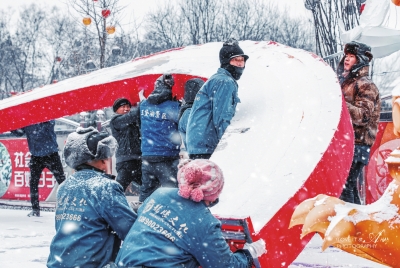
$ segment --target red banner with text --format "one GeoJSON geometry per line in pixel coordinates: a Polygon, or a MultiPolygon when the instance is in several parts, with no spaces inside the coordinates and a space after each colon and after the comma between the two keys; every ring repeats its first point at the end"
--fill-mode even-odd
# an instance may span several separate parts
{"type": "MultiPolygon", "coordinates": [[[[29,164],[31,155],[28,148],[27,140],[24,138],[17,138],[13,139],[0,139],[0,199],[21,200],[30,200],[30,189],[29,185],[30,177],[30,173],[29,164]]],[[[39,201],[45,201],[57,183],[53,175],[48,169],[43,169],[39,183],[39,201]]]]}

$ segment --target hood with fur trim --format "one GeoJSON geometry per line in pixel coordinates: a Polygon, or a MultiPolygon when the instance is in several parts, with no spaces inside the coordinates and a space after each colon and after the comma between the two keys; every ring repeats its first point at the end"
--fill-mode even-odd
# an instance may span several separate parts
{"type": "Polygon", "coordinates": [[[346,44],[344,48],[344,55],[339,64],[337,70],[337,74],[341,76],[344,71],[344,63],[346,55],[347,54],[351,54],[355,55],[357,59],[357,63],[353,65],[350,71],[350,76],[356,76],[359,71],[365,66],[369,66],[369,62],[372,60],[373,56],[371,52],[371,47],[365,44],[354,41],[351,42],[346,44]]]}
{"type": "Polygon", "coordinates": [[[75,132],[68,135],[65,145],[64,150],[64,155],[67,165],[74,169],[78,166],[82,164],[86,163],[92,160],[98,160],[105,159],[109,158],[113,156],[118,146],[116,139],[110,135],[98,141],[97,146],[96,154],[93,154],[89,148],[87,142],[88,138],[93,135],[100,132],[92,127],[84,128],[78,127],[75,132]]]}

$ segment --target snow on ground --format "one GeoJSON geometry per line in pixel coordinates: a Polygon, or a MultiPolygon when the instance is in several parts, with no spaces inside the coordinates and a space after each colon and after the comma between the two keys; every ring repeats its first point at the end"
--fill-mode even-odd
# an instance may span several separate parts
{"type": "MultiPolygon", "coordinates": [[[[45,212],[41,211],[41,217],[26,217],[29,211],[24,210],[0,209],[0,268],[15,268],[19,267],[40,268],[46,267],[47,258],[49,254],[49,248],[52,238],[55,233],[54,224],[54,212],[45,212]]],[[[319,236],[315,236],[295,261],[288,268],[307,267],[333,267],[372,268],[387,267],[352,255],[335,248],[328,248],[325,252],[321,252],[321,247],[322,241],[319,236]]]]}

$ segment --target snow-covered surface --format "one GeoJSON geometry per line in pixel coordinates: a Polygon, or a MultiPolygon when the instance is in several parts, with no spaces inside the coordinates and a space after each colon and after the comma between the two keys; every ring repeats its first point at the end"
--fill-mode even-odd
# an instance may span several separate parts
{"type": "MultiPolygon", "coordinates": [[[[26,217],[28,211],[22,210],[0,209],[0,267],[5,268],[18,268],[22,267],[37,268],[45,268],[49,251],[49,247],[52,239],[55,233],[54,222],[54,212],[41,212],[41,217],[26,217]]],[[[335,248],[329,248],[323,252],[321,250],[322,241],[317,234],[299,256],[288,268],[303,267],[337,267],[370,268],[386,267],[364,259],[352,255],[335,248]]]]}

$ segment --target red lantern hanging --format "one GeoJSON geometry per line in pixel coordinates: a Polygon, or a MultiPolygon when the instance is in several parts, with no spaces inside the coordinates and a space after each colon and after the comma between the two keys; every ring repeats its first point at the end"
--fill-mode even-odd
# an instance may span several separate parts
{"type": "Polygon", "coordinates": [[[400,0],[392,0],[393,4],[397,6],[400,6],[400,0]]]}
{"type": "Polygon", "coordinates": [[[87,26],[91,24],[91,18],[89,17],[84,17],[86,18],[82,18],[84,19],[82,20],[84,25],[87,26]]]}
{"type": "Polygon", "coordinates": [[[108,26],[107,25],[106,30],[108,34],[113,34],[114,33],[116,29],[115,30],[115,26],[108,26]]]}
{"type": "Polygon", "coordinates": [[[54,59],[58,62],[61,62],[62,58],[61,60],[61,57],[58,56],[54,59]]]}
{"type": "Polygon", "coordinates": [[[105,18],[107,18],[111,13],[112,12],[108,9],[103,9],[101,12],[102,16],[105,18]]]}

